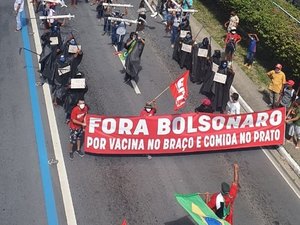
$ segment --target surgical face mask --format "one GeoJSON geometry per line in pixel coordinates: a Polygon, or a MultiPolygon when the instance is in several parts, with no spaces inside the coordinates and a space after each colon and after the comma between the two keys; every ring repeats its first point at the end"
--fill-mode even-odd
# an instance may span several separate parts
{"type": "Polygon", "coordinates": [[[80,109],[84,109],[85,105],[84,103],[80,104],[79,105],[80,109]]]}
{"type": "Polygon", "coordinates": [[[145,108],[145,110],[149,113],[151,110],[151,108],[145,108]]]}

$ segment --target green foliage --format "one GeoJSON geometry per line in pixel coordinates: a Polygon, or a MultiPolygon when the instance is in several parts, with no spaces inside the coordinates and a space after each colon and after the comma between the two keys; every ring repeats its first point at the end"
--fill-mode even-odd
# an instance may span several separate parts
{"type": "MultiPolygon", "coordinates": [[[[240,19],[240,23],[239,25],[242,30],[246,32],[257,33],[260,39],[261,50],[265,51],[263,54],[269,58],[271,64],[279,63],[283,64],[284,70],[289,76],[300,77],[300,24],[298,23],[273,4],[271,0],[219,0],[219,6],[223,8],[227,12],[234,10],[236,11],[240,19]]],[[[300,18],[300,10],[282,0],[276,0],[275,2],[281,6],[292,15],[299,20],[300,18]]]]}

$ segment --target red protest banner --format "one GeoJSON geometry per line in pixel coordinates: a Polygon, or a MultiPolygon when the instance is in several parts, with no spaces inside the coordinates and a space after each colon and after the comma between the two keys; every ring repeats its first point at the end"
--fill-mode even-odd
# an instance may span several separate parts
{"type": "Polygon", "coordinates": [[[114,117],[91,115],[87,115],[87,126],[85,130],[85,142],[84,147],[86,152],[97,154],[167,154],[176,153],[227,150],[261,146],[276,145],[281,145],[284,141],[285,127],[285,107],[266,111],[239,115],[209,114],[196,113],[165,115],[146,117],[135,116],[125,117],[114,117]]]}
{"type": "Polygon", "coordinates": [[[171,93],[174,98],[175,102],[174,109],[176,111],[184,106],[187,98],[188,96],[188,88],[187,84],[189,75],[189,70],[188,70],[185,72],[178,78],[173,82],[169,85],[171,93]]]}

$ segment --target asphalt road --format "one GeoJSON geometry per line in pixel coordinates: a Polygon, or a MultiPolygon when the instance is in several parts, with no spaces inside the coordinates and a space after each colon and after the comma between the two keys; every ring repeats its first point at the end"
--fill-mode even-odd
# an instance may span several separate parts
{"type": "MultiPolygon", "coordinates": [[[[67,149],[68,141],[68,128],[64,123],[63,109],[56,107],[55,112],[64,153],[71,192],[78,225],[111,225],[120,224],[125,217],[130,225],[152,225],[157,224],[174,225],[193,224],[183,209],[175,202],[174,193],[212,192],[218,191],[221,182],[232,180],[232,163],[237,162],[240,166],[240,180],[241,188],[235,206],[235,224],[252,225],[262,224],[295,225],[299,223],[300,201],[260,149],[184,155],[155,156],[150,160],[145,156],[98,156],[86,155],[83,159],[75,155],[74,161],[69,161],[67,149]]],[[[3,28],[0,37],[1,54],[0,63],[1,70],[0,95],[1,100],[0,111],[2,115],[0,171],[0,218],[1,224],[46,224],[45,206],[34,124],[27,78],[24,57],[18,55],[18,47],[23,45],[21,34],[14,32],[14,18],[11,13],[11,3],[0,2],[0,24],[3,28]]],[[[175,62],[171,60],[172,49],[170,47],[169,38],[164,32],[164,28],[159,19],[154,20],[147,13],[149,26],[145,31],[146,43],[142,58],[142,69],[138,85],[142,94],[137,96],[131,86],[123,83],[122,65],[118,58],[113,55],[114,49],[111,45],[109,35],[102,36],[102,20],[100,24],[96,18],[95,7],[80,1],[77,9],[70,8],[62,9],[76,15],[75,19],[67,23],[66,27],[62,28],[64,36],[72,30],[83,48],[84,57],[79,69],[86,74],[89,88],[86,98],[92,113],[108,115],[137,115],[147,100],[152,99],[168,86],[170,82],[183,72],[175,62]]],[[[50,167],[58,216],[60,224],[65,224],[60,191],[55,167],[50,167]]],[[[41,88],[37,87],[42,120],[44,126],[47,149],[49,158],[53,155],[41,88]]],[[[181,112],[192,111],[198,104],[201,97],[198,93],[200,87],[194,84],[189,84],[189,100],[186,107],[181,112]]],[[[173,113],[173,100],[168,91],[157,100],[159,114],[173,113]]],[[[135,19],[138,1],[134,0],[135,10],[130,10],[127,18],[135,19]]],[[[132,26],[127,31],[131,31],[136,28],[132,26]]]]}

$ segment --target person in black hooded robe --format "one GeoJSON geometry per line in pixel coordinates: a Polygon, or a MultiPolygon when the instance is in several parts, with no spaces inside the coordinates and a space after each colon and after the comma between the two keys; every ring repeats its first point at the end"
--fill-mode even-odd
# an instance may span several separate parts
{"type": "Polygon", "coordinates": [[[62,23],[58,22],[54,22],[53,25],[50,31],[45,33],[41,35],[42,45],[42,51],[41,56],[39,61],[40,65],[40,69],[39,71],[42,75],[42,82],[43,84],[46,80],[50,84],[54,83],[53,82],[54,76],[54,70],[55,64],[54,62],[57,56],[61,50],[63,44],[60,32],[60,27],[62,23]],[[57,38],[58,42],[58,44],[56,44],[52,43],[52,38],[57,38]]]}
{"type": "Polygon", "coordinates": [[[217,68],[214,72],[213,69],[213,64],[216,64],[218,68],[219,67],[221,63],[221,54],[220,50],[215,50],[213,55],[212,56],[212,63],[210,68],[211,68],[207,73],[205,77],[201,77],[203,78],[203,82],[200,89],[200,93],[210,98],[212,98],[213,93],[212,93],[211,89],[212,91],[213,80],[215,73],[218,69],[217,68]]]}
{"type": "Polygon", "coordinates": [[[58,105],[62,104],[66,95],[66,87],[71,76],[70,70],[66,69],[70,66],[71,66],[71,61],[67,59],[66,59],[64,55],[60,55],[57,60],[56,65],[55,72],[54,81],[51,87],[52,94],[53,98],[53,101],[54,105],[58,105]]]}
{"type": "Polygon", "coordinates": [[[125,78],[125,82],[127,82],[130,80],[136,80],[134,81],[138,82],[138,75],[141,69],[141,56],[143,52],[145,41],[145,40],[137,36],[137,34],[135,34],[135,39],[131,44],[131,45],[134,44],[130,48],[132,47],[132,49],[128,54],[125,60],[125,68],[126,73],[125,78]]]}
{"type": "Polygon", "coordinates": [[[187,70],[191,70],[192,68],[192,51],[191,51],[193,47],[194,41],[190,32],[189,31],[183,39],[181,45],[181,47],[179,55],[179,65],[181,69],[185,67],[187,70]],[[188,50],[183,50],[182,47],[183,44],[190,46],[190,51],[188,50]]]}
{"type": "MultiPolygon", "coordinates": [[[[228,67],[228,62],[224,60],[225,61],[221,61],[219,68],[217,72],[226,75],[226,80],[224,84],[219,82],[213,81],[211,89],[212,97],[212,106],[214,110],[214,111],[218,111],[222,113],[225,111],[227,102],[229,101],[230,89],[231,86],[234,78],[235,73],[232,69],[228,67]]],[[[214,77],[211,78],[214,79],[214,77]]]]}
{"type": "Polygon", "coordinates": [[[201,83],[208,78],[211,74],[212,67],[211,60],[211,46],[207,37],[205,37],[202,41],[202,42],[198,44],[193,46],[193,49],[192,53],[193,57],[192,62],[192,69],[190,74],[190,78],[191,82],[199,84],[201,83]],[[199,50],[203,49],[207,50],[207,54],[204,56],[199,56],[198,54],[199,50]]]}
{"type": "Polygon", "coordinates": [[[178,27],[178,34],[175,40],[173,53],[172,58],[180,64],[181,55],[181,51],[182,43],[185,37],[182,37],[181,35],[181,31],[189,32],[190,34],[191,35],[192,35],[191,30],[191,28],[189,24],[189,20],[185,17],[183,17],[181,22],[178,27]]]}

